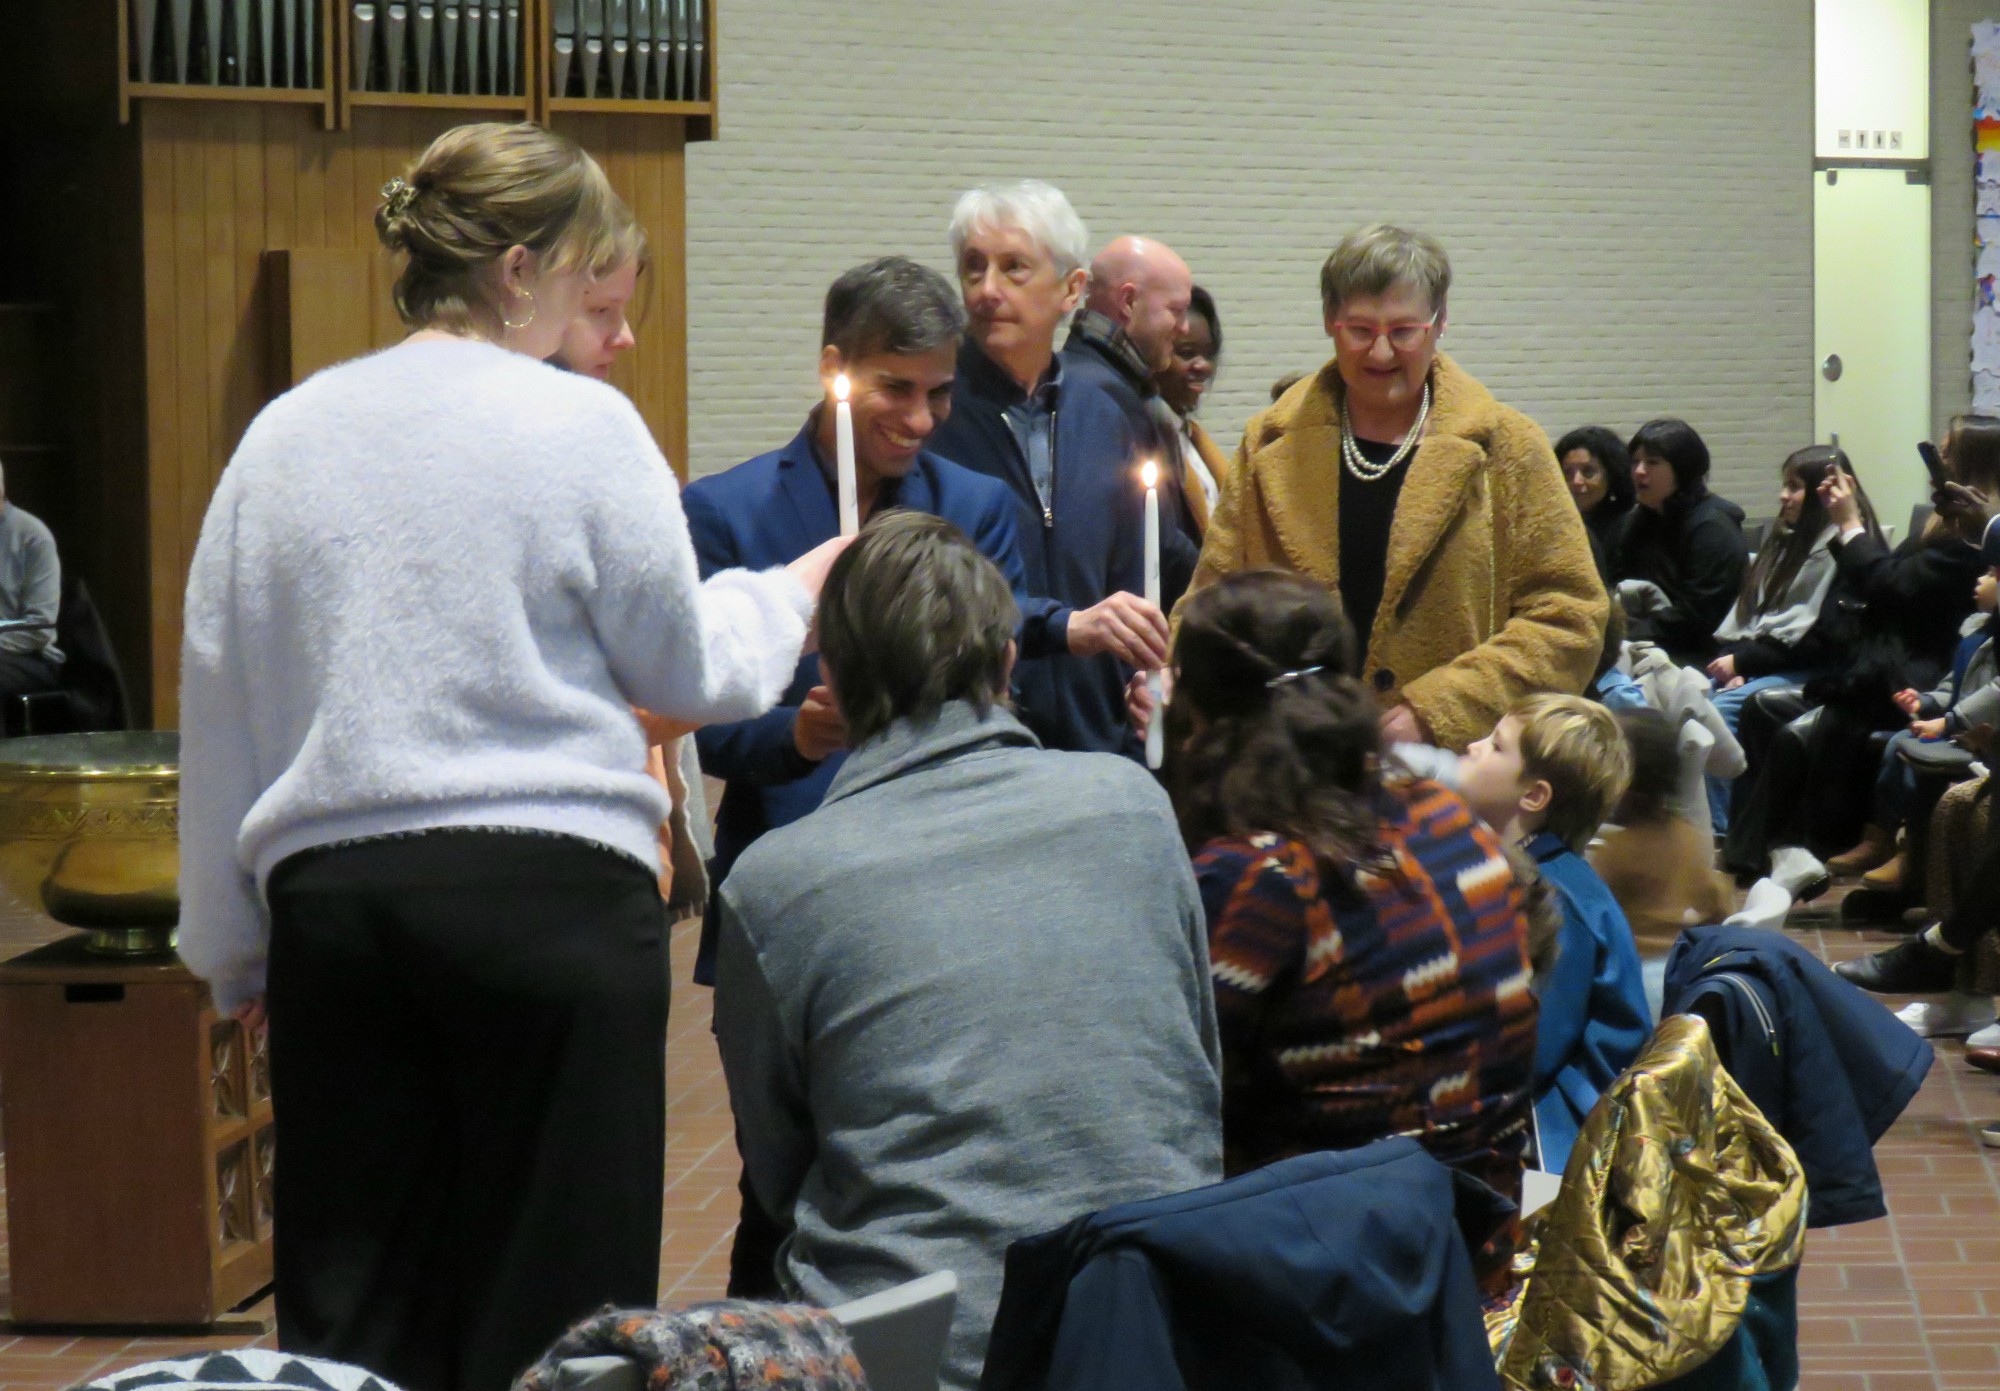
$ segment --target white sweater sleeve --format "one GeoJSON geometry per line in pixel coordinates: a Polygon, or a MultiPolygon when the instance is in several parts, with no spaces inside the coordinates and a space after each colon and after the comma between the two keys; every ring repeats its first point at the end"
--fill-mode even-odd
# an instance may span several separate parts
{"type": "Polygon", "coordinates": [[[812,617],[813,601],[799,581],[783,569],[722,571],[702,583],[674,475],[634,410],[618,413],[624,421],[622,457],[595,479],[585,504],[597,582],[590,600],[591,619],[613,675],[630,701],[658,714],[697,724],[750,719],[772,708],[792,680],[812,617]]]}
{"type": "Polygon", "coordinates": [[[210,983],[218,1009],[227,1012],[263,990],[268,928],[252,875],[239,863],[237,847],[242,825],[262,789],[258,785],[251,721],[235,633],[236,487],[226,471],[208,512],[192,565],[186,596],[182,658],[179,839],[181,920],[178,949],[187,966],[210,983]]]}

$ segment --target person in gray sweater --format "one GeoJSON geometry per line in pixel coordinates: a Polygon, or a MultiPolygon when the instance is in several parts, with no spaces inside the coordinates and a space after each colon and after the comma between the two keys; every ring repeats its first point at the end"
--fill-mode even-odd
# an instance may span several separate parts
{"type": "Polygon", "coordinates": [[[890,511],[872,522],[830,571],[819,614],[822,666],[855,745],[818,810],[757,840],[723,884],[715,1020],[750,1185],[767,1211],[790,1226],[775,1271],[786,1296],[828,1306],[945,1269],[961,1281],[943,1384],[976,1386],[1010,1243],[1109,1205],[1187,1190],[1222,1178],[1219,1049],[1201,903],[1168,797],[1138,765],[1112,754],[1047,752],[1004,705],[1018,614],[1004,578],[954,526],[932,516],[890,511]]]}
{"type": "Polygon", "coordinates": [[[56,645],[54,627],[60,605],[61,571],[55,543],[49,528],[38,518],[11,503],[6,497],[4,469],[0,469],[0,623],[24,625],[0,632],[0,695],[16,695],[57,689],[64,655],[56,645]]]}

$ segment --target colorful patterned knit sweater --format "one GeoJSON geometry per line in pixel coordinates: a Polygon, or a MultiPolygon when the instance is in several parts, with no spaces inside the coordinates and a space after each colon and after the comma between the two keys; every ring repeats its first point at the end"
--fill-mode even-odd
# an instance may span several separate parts
{"type": "MultiPolygon", "coordinates": [[[[1223,1057],[1225,1160],[1232,1175],[1308,1150],[1352,1148],[1393,1135],[1410,1135],[1441,1161],[1464,1170],[1517,1202],[1528,1127],[1537,1018],[1518,890],[1498,842],[1456,795],[1431,782],[1411,781],[1382,789],[1377,842],[1386,855],[1356,874],[1354,886],[1325,882],[1310,848],[1270,834],[1214,839],[1194,859],[1207,913],[1223,1057]]],[[[1518,1226],[1499,1234],[1474,1258],[1489,1294],[1505,1286],[1518,1226]]]]}

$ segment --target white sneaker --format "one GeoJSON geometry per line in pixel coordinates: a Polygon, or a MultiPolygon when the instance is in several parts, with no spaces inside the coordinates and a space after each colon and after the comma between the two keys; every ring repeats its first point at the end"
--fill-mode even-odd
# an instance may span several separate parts
{"type": "Polygon", "coordinates": [[[1996,1016],[1993,1000],[1985,995],[1955,991],[1942,997],[1915,1002],[1896,1012],[1896,1017],[1925,1038],[1962,1036],[1995,1024],[1996,1016]]]}
{"type": "Polygon", "coordinates": [[[1967,1048],[1982,1047],[2000,1047],[2000,1023],[1994,1023],[1978,1030],[1967,1037],[1966,1044],[1967,1048]]]}

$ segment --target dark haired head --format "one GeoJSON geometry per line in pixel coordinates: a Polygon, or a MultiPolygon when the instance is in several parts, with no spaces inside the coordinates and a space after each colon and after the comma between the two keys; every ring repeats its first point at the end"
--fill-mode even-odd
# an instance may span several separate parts
{"type": "Polygon", "coordinates": [[[1674,476],[1676,491],[1694,497],[1706,491],[1706,480],[1712,464],[1708,447],[1692,426],[1677,418],[1657,418],[1641,426],[1628,443],[1627,455],[1635,457],[1643,451],[1667,463],[1674,476]]]}
{"type": "Polygon", "coordinates": [[[1290,572],[1252,569],[1196,592],[1185,604],[1175,648],[1176,689],[1170,709],[1171,783],[1184,836],[1192,850],[1220,835],[1273,833],[1307,844],[1338,874],[1373,844],[1379,707],[1354,675],[1358,653],[1351,628],[1334,594],[1320,583],[1290,572]]]}
{"type": "Polygon", "coordinates": [[[1989,497],[2000,493],[2000,419],[1985,415],[1969,414],[1954,418],[1947,440],[1946,459],[1954,480],[1986,492],[1989,497]]]}
{"type": "Polygon", "coordinates": [[[1617,717],[1625,733],[1632,756],[1631,780],[1613,819],[1623,827],[1658,822],[1673,814],[1679,789],[1680,763],[1678,732],[1666,715],[1655,709],[1617,711],[1617,717]]]}
{"type": "Polygon", "coordinates": [[[829,288],[824,305],[822,346],[836,348],[845,362],[852,364],[879,353],[911,356],[957,344],[967,321],[961,295],[942,274],[906,256],[885,256],[845,271],[829,288]]]}
{"type": "Polygon", "coordinates": [[[1199,314],[1208,325],[1213,346],[1212,358],[1219,361],[1223,345],[1223,333],[1214,299],[1211,293],[1202,286],[1196,285],[1191,288],[1189,311],[1190,315],[1199,314]]]}
{"type": "Polygon", "coordinates": [[[1873,509],[1844,451],[1832,445],[1814,445],[1795,451],[1783,462],[1781,476],[1802,488],[1805,494],[1797,522],[1787,525],[1782,519],[1774,520],[1760,541],[1755,562],[1746,569],[1735,611],[1737,623],[1746,623],[1757,614],[1784,606],[1785,598],[1830,520],[1818,490],[1821,482],[1838,471],[1851,478],[1866,531],[1879,542],[1882,538],[1873,509]]]}
{"type": "Polygon", "coordinates": [[[833,563],[820,598],[817,617],[822,660],[855,747],[899,720],[928,718],[953,701],[969,701],[983,711],[1006,696],[1018,610],[1002,572],[953,524],[927,514],[892,509],[873,518],[833,563]]]}
{"type": "Polygon", "coordinates": [[[1556,444],[1554,452],[1559,464],[1577,449],[1585,450],[1605,473],[1607,494],[1592,512],[1608,519],[1629,511],[1636,501],[1629,455],[1625,444],[1612,430],[1600,425],[1588,425],[1569,430],[1556,444]]]}

